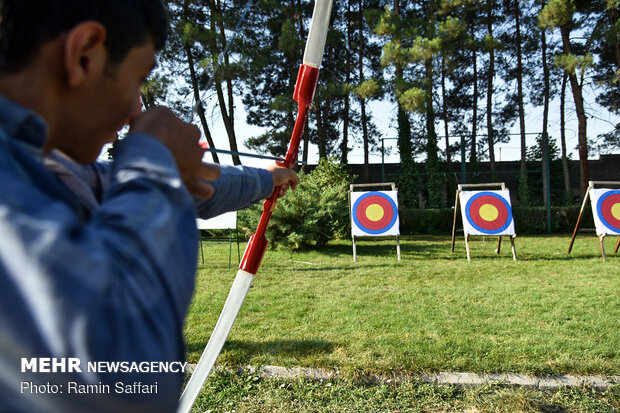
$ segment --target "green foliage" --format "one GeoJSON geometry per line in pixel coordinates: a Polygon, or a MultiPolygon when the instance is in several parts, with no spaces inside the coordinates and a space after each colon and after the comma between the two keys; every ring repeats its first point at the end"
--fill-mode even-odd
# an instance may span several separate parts
{"type": "Polygon", "coordinates": [[[528,184],[528,180],[527,173],[519,175],[518,187],[518,191],[519,195],[520,205],[525,206],[530,206],[530,201],[529,197],[530,189],[528,184]]]}
{"type": "Polygon", "coordinates": [[[379,85],[376,80],[372,79],[365,81],[358,86],[354,89],[354,93],[364,99],[369,99],[375,96],[379,93],[380,89],[379,85]]]}
{"type": "Polygon", "coordinates": [[[555,28],[569,25],[576,10],[575,6],[572,0],[551,0],[542,10],[539,15],[539,26],[542,28],[555,28]]]}
{"type": "Polygon", "coordinates": [[[440,50],[441,46],[441,40],[439,37],[432,39],[426,38],[419,36],[414,39],[412,47],[408,51],[410,61],[415,62],[423,62],[430,59],[440,50]]]}
{"type": "MultiPolygon", "coordinates": [[[[527,161],[542,161],[543,157],[542,146],[542,134],[536,137],[536,144],[531,146],[527,148],[527,153],[526,157],[527,161]]],[[[549,158],[551,161],[556,160],[560,158],[560,149],[557,145],[556,139],[548,136],[548,144],[549,158]]]]}
{"type": "MultiPolygon", "coordinates": [[[[272,247],[277,247],[293,250],[298,250],[314,246],[325,246],[331,237],[341,238],[348,235],[349,227],[349,216],[347,196],[348,187],[352,181],[352,177],[348,173],[343,165],[338,163],[336,159],[322,159],[316,169],[308,174],[300,172],[300,183],[295,191],[289,191],[286,196],[278,201],[278,205],[274,210],[266,235],[272,247]]],[[[263,208],[254,207],[247,210],[241,215],[241,229],[249,236],[255,229],[263,208]]]]}
{"type": "MultiPolygon", "coordinates": [[[[422,234],[435,235],[447,235],[451,233],[454,214],[454,209],[408,209],[402,208],[399,212],[401,220],[401,234],[406,235],[422,234]]],[[[513,217],[515,221],[517,234],[542,234],[547,232],[547,212],[545,207],[531,207],[513,206],[513,217]]],[[[569,233],[573,230],[579,214],[580,206],[571,206],[569,207],[552,207],[551,211],[552,233],[569,233]]],[[[585,228],[592,228],[594,225],[591,213],[584,213],[580,227],[585,228]]],[[[457,219],[457,228],[461,228],[461,212],[459,209],[457,219]]]]}
{"type": "Polygon", "coordinates": [[[401,209],[399,212],[402,222],[401,229],[401,234],[430,234],[434,235],[443,234],[449,234],[451,231],[454,211],[451,209],[401,209]]]}
{"type": "Polygon", "coordinates": [[[554,62],[557,66],[562,68],[566,72],[570,74],[575,74],[577,69],[584,70],[588,67],[592,66],[593,62],[593,57],[589,53],[584,56],[578,56],[571,54],[562,53],[558,55],[554,58],[554,62]]]}
{"type": "Polygon", "coordinates": [[[465,35],[467,28],[467,24],[459,19],[448,16],[446,20],[438,23],[438,27],[441,38],[444,45],[449,41],[453,40],[465,35]]]}
{"type": "Polygon", "coordinates": [[[402,93],[399,97],[399,101],[403,109],[412,112],[418,112],[423,113],[425,109],[426,97],[425,91],[419,88],[414,87],[402,93]]]}
{"type": "Polygon", "coordinates": [[[392,64],[398,67],[405,67],[408,61],[407,50],[402,48],[400,42],[396,41],[389,41],[384,45],[381,60],[381,64],[384,66],[388,66],[392,64]]]}
{"type": "Polygon", "coordinates": [[[278,43],[278,48],[289,56],[295,56],[300,48],[300,38],[294,23],[290,19],[286,19],[282,26],[282,30],[280,39],[278,43]]]}

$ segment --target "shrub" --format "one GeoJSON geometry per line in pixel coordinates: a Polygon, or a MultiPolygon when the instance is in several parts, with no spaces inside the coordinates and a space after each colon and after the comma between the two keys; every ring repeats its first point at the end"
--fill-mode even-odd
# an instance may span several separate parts
{"type": "MultiPolygon", "coordinates": [[[[350,230],[347,194],[348,188],[353,179],[346,170],[344,165],[340,164],[334,159],[323,159],[311,173],[300,172],[300,183],[295,191],[289,191],[285,197],[278,200],[278,204],[274,210],[266,235],[272,247],[278,247],[296,250],[314,246],[323,246],[333,237],[344,237],[348,235],[350,230]]],[[[257,206],[246,210],[240,214],[240,229],[248,236],[254,232],[262,210],[262,206],[257,206]]]]}

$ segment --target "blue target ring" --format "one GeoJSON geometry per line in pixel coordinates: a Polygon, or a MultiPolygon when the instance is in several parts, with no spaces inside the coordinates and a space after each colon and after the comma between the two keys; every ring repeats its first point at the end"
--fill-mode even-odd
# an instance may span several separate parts
{"type": "Polygon", "coordinates": [[[599,219],[605,226],[613,232],[616,233],[620,231],[620,220],[612,214],[612,207],[620,202],[620,190],[609,190],[599,197],[596,207],[599,219]]]}
{"type": "Polygon", "coordinates": [[[391,197],[381,192],[375,191],[361,195],[355,202],[352,209],[352,216],[355,223],[361,230],[372,235],[378,235],[386,232],[392,228],[396,222],[398,217],[397,210],[397,206],[391,197]],[[377,204],[383,208],[384,216],[381,220],[373,224],[365,217],[367,206],[377,204]]]}
{"type": "Polygon", "coordinates": [[[512,223],[512,214],[510,204],[501,196],[492,192],[478,192],[469,199],[465,207],[466,217],[470,225],[478,231],[482,233],[493,235],[503,232],[512,223]],[[498,217],[496,221],[491,222],[487,225],[484,221],[478,218],[480,215],[480,208],[481,204],[489,204],[494,206],[498,211],[498,217]]]}

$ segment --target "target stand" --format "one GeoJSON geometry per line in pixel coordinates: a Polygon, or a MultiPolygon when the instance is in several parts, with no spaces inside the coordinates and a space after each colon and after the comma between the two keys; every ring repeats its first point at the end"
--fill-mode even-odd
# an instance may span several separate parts
{"type": "Polygon", "coordinates": [[[398,261],[401,261],[401,254],[399,238],[399,221],[397,195],[397,189],[394,183],[378,183],[374,184],[351,184],[348,194],[349,204],[349,208],[351,216],[351,227],[353,254],[353,261],[357,263],[357,258],[356,237],[373,237],[396,236],[396,244],[398,261]],[[357,188],[382,188],[389,187],[392,191],[353,191],[357,188]]]}
{"type": "Polygon", "coordinates": [[[465,240],[467,259],[471,261],[469,239],[471,235],[491,236],[498,235],[498,240],[496,252],[499,256],[503,234],[510,236],[513,259],[518,260],[514,240],[516,236],[509,192],[504,183],[488,183],[486,184],[459,184],[456,192],[452,234],[451,251],[454,253],[457,215],[460,204],[462,215],[463,229],[465,240]]]}
{"type": "MultiPolygon", "coordinates": [[[[603,261],[606,261],[606,255],[604,247],[604,239],[606,235],[620,235],[620,181],[589,181],[589,185],[584,198],[577,222],[574,229],[568,250],[568,254],[570,254],[587,201],[590,197],[595,227],[597,236],[598,236],[603,261]]],[[[620,247],[620,236],[614,250],[614,255],[620,247]]]]}

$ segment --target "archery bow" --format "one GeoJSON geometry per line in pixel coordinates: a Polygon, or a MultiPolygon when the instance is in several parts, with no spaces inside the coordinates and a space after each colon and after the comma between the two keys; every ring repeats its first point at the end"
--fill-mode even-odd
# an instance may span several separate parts
{"type": "MultiPolygon", "coordinates": [[[[197,365],[180,399],[177,413],[188,413],[201,390],[224,344],[237,316],[261,262],[268,244],[265,235],[266,229],[276,203],[281,187],[277,187],[269,197],[264,201],[262,214],[256,231],[250,238],[236,276],[217,323],[197,365]]],[[[293,97],[298,104],[298,112],[285,160],[278,162],[280,166],[291,168],[295,165],[302,134],[307,117],[310,104],[313,99],[318,79],[319,67],[321,62],[331,15],[332,0],[316,0],[302,63],[299,69],[293,97]]]]}

